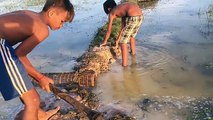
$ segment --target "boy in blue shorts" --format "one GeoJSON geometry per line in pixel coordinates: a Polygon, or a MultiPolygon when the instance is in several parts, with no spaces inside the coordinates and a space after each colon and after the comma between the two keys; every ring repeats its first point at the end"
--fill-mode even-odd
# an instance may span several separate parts
{"type": "Polygon", "coordinates": [[[114,19],[117,18],[121,18],[122,21],[121,26],[121,30],[117,38],[116,43],[116,47],[120,43],[121,50],[122,54],[122,66],[127,66],[128,64],[128,45],[126,44],[130,43],[131,53],[133,55],[137,54],[136,53],[135,48],[135,37],[138,31],[140,26],[143,21],[143,15],[142,11],[139,7],[139,6],[133,3],[126,2],[121,4],[117,5],[114,0],[107,0],[103,5],[105,13],[108,14],[109,18],[107,33],[106,34],[102,44],[100,45],[102,46],[106,45],[111,33],[112,25],[114,19]]]}
{"type": "Polygon", "coordinates": [[[73,6],[69,0],[47,0],[44,6],[42,11],[38,13],[33,11],[25,10],[16,11],[0,15],[0,91],[5,100],[10,100],[18,96],[25,105],[23,113],[23,120],[46,120],[58,111],[59,107],[53,110],[47,112],[43,111],[40,107],[40,99],[39,95],[33,86],[30,79],[28,75],[29,75],[38,81],[41,88],[50,93],[49,83],[54,84],[53,80],[45,76],[35,69],[28,59],[27,54],[31,52],[36,46],[48,37],[49,33],[48,27],[53,30],[56,30],[62,27],[65,22],[72,22],[74,15],[74,10],[73,6]],[[14,50],[13,46],[17,44],[18,45],[14,50]]]}

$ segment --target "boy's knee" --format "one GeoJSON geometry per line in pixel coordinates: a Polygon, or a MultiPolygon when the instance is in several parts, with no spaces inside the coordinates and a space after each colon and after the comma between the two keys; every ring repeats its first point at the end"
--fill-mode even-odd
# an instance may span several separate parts
{"type": "Polygon", "coordinates": [[[121,48],[121,49],[125,49],[129,47],[128,46],[127,43],[122,43],[120,44],[121,48]]]}
{"type": "Polygon", "coordinates": [[[39,108],[40,104],[40,98],[38,94],[35,90],[36,89],[33,89],[29,91],[24,94],[21,98],[26,106],[30,107],[39,108]]]}
{"type": "Polygon", "coordinates": [[[26,100],[25,105],[31,108],[35,108],[35,109],[39,108],[40,104],[40,99],[38,98],[33,98],[29,101],[27,101],[26,100]]]}

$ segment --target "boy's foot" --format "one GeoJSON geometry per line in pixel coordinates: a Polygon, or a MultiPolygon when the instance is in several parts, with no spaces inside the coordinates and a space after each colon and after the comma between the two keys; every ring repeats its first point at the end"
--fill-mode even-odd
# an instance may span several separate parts
{"type": "Polygon", "coordinates": [[[131,49],[129,53],[133,56],[136,56],[136,53],[133,53],[131,49]]]}
{"type": "Polygon", "coordinates": [[[133,57],[132,55],[131,63],[131,67],[135,67],[137,64],[136,59],[136,55],[134,55],[133,57]]]}
{"type": "Polygon", "coordinates": [[[135,57],[137,55],[135,54],[131,54],[132,57],[135,57]]]}
{"type": "Polygon", "coordinates": [[[44,113],[46,114],[39,115],[39,120],[47,120],[52,116],[57,113],[60,108],[59,105],[58,107],[52,110],[50,110],[46,112],[44,113]]]}

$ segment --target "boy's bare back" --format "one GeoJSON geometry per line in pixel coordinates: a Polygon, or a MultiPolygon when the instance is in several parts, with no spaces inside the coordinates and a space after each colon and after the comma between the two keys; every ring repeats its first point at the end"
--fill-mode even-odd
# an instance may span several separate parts
{"type": "Polygon", "coordinates": [[[118,17],[122,17],[133,16],[137,16],[142,15],[142,12],[138,5],[134,4],[135,3],[131,3],[125,2],[127,3],[123,3],[118,5],[114,8],[112,10],[110,13],[112,15],[118,17]]]}
{"type": "Polygon", "coordinates": [[[15,43],[21,42],[29,37],[34,36],[36,41],[37,40],[40,41],[40,40],[44,40],[48,35],[48,27],[44,20],[42,20],[42,17],[38,13],[31,11],[24,10],[22,11],[18,11],[0,15],[0,38],[4,38],[12,45],[17,44],[15,43]]]}

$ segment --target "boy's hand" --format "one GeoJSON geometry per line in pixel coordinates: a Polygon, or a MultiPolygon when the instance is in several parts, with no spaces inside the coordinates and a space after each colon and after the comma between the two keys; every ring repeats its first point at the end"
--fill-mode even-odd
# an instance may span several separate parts
{"type": "Polygon", "coordinates": [[[107,43],[102,43],[100,46],[100,47],[107,46],[107,43]]]}
{"type": "Polygon", "coordinates": [[[119,41],[117,39],[116,41],[116,47],[120,46],[119,45],[119,41]]]}
{"type": "Polygon", "coordinates": [[[54,81],[51,79],[45,76],[43,76],[42,79],[39,80],[39,84],[42,89],[48,92],[51,92],[49,85],[50,84],[54,84],[54,81]]]}

